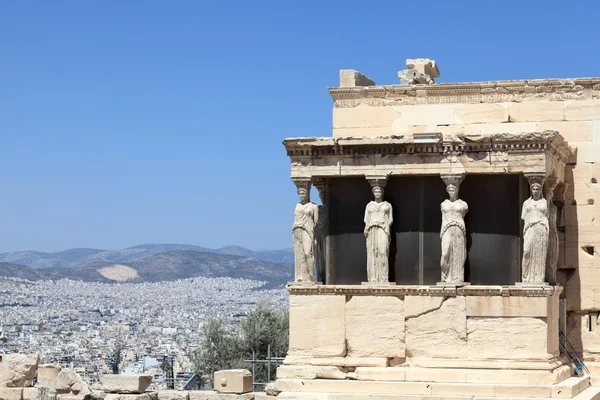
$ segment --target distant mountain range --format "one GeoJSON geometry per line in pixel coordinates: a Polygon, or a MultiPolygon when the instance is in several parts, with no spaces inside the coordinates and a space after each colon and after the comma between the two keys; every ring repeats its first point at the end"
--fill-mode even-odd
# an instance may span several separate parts
{"type": "Polygon", "coordinates": [[[108,250],[77,248],[54,253],[31,251],[13,252],[0,254],[0,276],[14,277],[31,280],[68,278],[76,280],[106,282],[152,282],[181,279],[201,276],[206,277],[223,277],[242,278],[266,281],[271,285],[280,285],[292,279],[293,249],[265,251],[254,251],[237,246],[229,246],[218,249],[210,249],[191,245],[169,244],[145,244],[121,250],[108,250]]]}

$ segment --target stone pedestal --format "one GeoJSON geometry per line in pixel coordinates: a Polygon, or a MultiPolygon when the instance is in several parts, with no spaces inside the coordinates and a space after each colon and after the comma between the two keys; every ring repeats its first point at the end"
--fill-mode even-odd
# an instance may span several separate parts
{"type": "Polygon", "coordinates": [[[297,384],[306,390],[311,386],[318,393],[334,387],[344,393],[355,393],[360,382],[368,386],[371,393],[389,394],[390,387],[413,395],[408,388],[424,387],[422,383],[462,384],[466,389],[472,384],[505,385],[545,385],[547,391],[572,376],[572,369],[560,355],[559,348],[558,313],[559,297],[563,287],[479,286],[375,286],[339,285],[314,287],[290,287],[290,349],[282,367],[278,369],[278,390],[295,392],[297,384]]]}

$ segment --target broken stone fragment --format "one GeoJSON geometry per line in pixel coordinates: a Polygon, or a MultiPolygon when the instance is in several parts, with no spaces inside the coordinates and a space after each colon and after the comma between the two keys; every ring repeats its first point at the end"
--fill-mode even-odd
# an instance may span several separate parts
{"type": "Polygon", "coordinates": [[[60,365],[54,364],[40,364],[38,367],[38,381],[43,380],[50,379],[54,379],[58,375],[61,370],[61,369],[60,365]]]}
{"type": "Polygon", "coordinates": [[[31,386],[35,375],[38,363],[38,358],[21,354],[0,355],[2,370],[0,377],[0,387],[26,387],[31,386]]]}
{"type": "Polygon", "coordinates": [[[350,69],[351,70],[340,70],[340,87],[346,87],[369,86],[374,86],[375,82],[374,81],[358,71],[350,69]]]}
{"type": "Polygon", "coordinates": [[[427,75],[431,78],[436,78],[440,76],[439,69],[435,60],[424,58],[417,59],[406,59],[406,67],[409,69],[415,69],[422,74],[427,75]]]}
{"type": "Polygon", "coordinates": [[[214,375],[214,387],[217,392],[222,393],[242,394],[245,393],[252,392],[253,388],[252,381],[252,376],[249,370],[241,369],[233,369],[231,370],[226,370],[216,371],[214,375]]]}
{"type": "Polygon", "coordinates": [[[102,388],[105,392],[112,393],[121,393],[125,394],[132,393],[144,393],[152,382],[153,376],[148,374],[141,374],[139,375],[105,375],[101,378],[102,388]]]}

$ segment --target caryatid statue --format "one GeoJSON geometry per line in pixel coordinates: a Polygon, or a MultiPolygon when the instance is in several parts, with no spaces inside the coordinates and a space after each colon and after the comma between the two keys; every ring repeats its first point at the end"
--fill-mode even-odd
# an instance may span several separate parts
{"type": "Polygon", "coordinates": [[[547,202],[549,227],[548,247],[546,261],[545,280],[552,284],[556,283],[556,276],[559,254],[559,240],[557,224],[557,207],[553,204],[554,191],[558,183],[557,178],[548,178],[544,185],[543,193],[547,202]]]}
{"type": "Polygon", "coordinates": [[[535,284],[539,284],[544,283],[546,269],[549,235],[548,202],[542,197],[542,191],[545,178],[543,174],[524,174],[529,182],[532,196],[523,203],[521,217],[524,222],[523,235],[522,283],[535,284]]]}
{"type": "Polygon", "coordinates": [[[391,237],[390,227],[393,221],[392,210],[391,204],[383,200],[385,182],[387,181],[380,179],[375,180],[370,180],[374,201],[369,202],[366,208],[364,218],[365,228],[364,233],[366,238],[367,256],[367,274],[368,282],[375,283],[389,283],[389,253],[391,237]]]}
{"type": "Polygon", "coordinates": [[[315,259],[314,255],[315,239],[314,227],[318,219],[318,206],[310,201],[310,181],[295,181],[300,201],[296,205],[294,213],[293,238],[295,273],[295,282],[307,282],[314,283],[314,271],[315,259]]]}
{"type": "Polygon", "coordinates": [[[326,240],[328,229],[328,216],[326,208],[326,180],[323,178],[313,180],[314,185],[318,190],[318,191],[322,206],[318,206],[318,219],[315,226],[315,249],[316,271],[316,278],[317,282],[325,283],[326,279],[326,240]]]}
{"type": "Polygon", "coordinates": [[[468,204],[458,198],[459,186],[465,175],[442,175],[449,198],[445,200],[441,204],[442,222],[440,234],[441,242],[441,282],[450,283],[464,283],[464,266],[467,254],[466,243],[466,230],[464,221],[464,217],[468,211],[468,204]]]}

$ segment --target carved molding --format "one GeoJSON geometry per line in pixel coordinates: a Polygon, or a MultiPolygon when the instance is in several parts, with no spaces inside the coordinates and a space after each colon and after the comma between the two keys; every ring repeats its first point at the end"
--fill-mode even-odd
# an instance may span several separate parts
{"type": "Polygon", "coordinates": [[[575,79],[554,79],[476,82],[470,83],[451,83],[431,85],[401,85],[357,87],[330,88],[329,92],[334,102],[334,106],[344,108],[355,107],[363,103],[372,106],[383,106],[425,104],[456,103],[490,103],[510,101],[520,101],[533,99],[566,100],[597,98],[600,94],[600,78],[577,78],[575,79]]]}
{"type": "Polygon", "coordinates": [[[534,287],[512,286],[484,286],[472,285],[460,287],[424,286],[402,285],[378,286],[348,285],[316,285],[300,286],[288,285],[288,290],[291,295],[363,295],[386,296],[446,296],[450,297],[461,296],[494,296],[543,297],[548,297],[561,294],[563,288],[560,286],[542,286],[534,287]]]}
{"type": "Polygon", "coordinates": [[[466,174],[464,173],[451,173],[449,174],[440,174],[441,178],[445,184],[447,186],[452,185],[459,189],[460,185],[464,179],[466,174]]]}
{"type": "Polygon", "coordinates": [[[388,177],[387,175],[368,175],[364,177],[368,180],[368,181],[372,188],[378,187],[383,188],[386,186],[388,177]]]}

